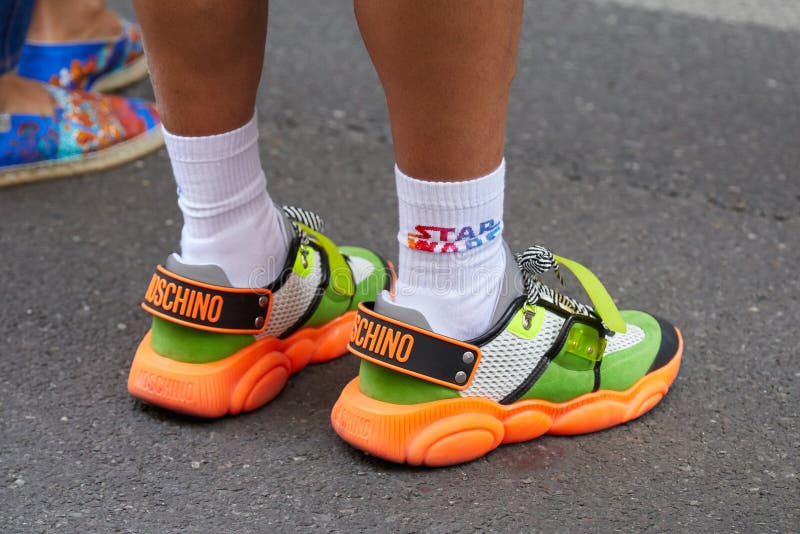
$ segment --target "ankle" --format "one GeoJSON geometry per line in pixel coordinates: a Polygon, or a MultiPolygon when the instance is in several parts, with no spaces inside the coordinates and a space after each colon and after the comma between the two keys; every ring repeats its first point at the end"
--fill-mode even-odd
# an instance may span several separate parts
{"type": "Polygon", "coordinates": [[[52,43],[94,39],[111,39],[118,36],[122,30],[117,16],[110,10],[106,8],[104,0],[37,0],[36,5],[27,36],[28,40],[39,42],[52,43]]]}
{"type": "Polygon", "coordinates": [[[258,147],[258,129],[255,115],[247,124],[235,130],[211,136],[195,137],[177,136],[165,130],[165,140],[179,192],[178,202],[184,218],[181,246],[183,261],[192,264],[214,264],[221,267],[234,287],[260,287],[274,280],[280,272],[288,253],[288,237],[283,226],[282,216],[273,203],[266,189],[266,178],[262,169],[258,147]]]}
{"type": "Polygon", "coordinates": [[[43,85],[39,82],[22,78],[15,73],[7,73],[0,76],[0,113],[15,113],[41,115],[49,115],[53,113],[53,103],[43,85]]]}
{"type": "Polygon", "coordinates": [[[502,244],[502,220],[505,165],[502,161],[496,170],[485,176],[462,182],[429,182],[409,177],[396,168],[400,222],[397,303],[421,311],[436,332],[459,339],[468,339],[482,333],[489,325],[504,274],[505,260],[502,244]]]}
{"type": "Polygon", "coordinates": [[[7,73],[0,76],[0,113],[7,113],[11,111],[10,109],[11,93],[13,90],[14,81],[12,77],[17,76],[13,73],[7,73]]]}

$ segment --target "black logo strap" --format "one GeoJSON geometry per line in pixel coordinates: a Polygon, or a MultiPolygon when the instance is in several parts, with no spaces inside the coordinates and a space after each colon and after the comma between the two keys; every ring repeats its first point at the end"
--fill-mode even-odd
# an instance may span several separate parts
{"type": "Polygon", "coordinates": [[[348,348],[353,354],[375,363],[402,373],[458,390],[466,389],[471,382],[481,357],[480,349],[476,346],[457,340],[439,335],[376,313],[372,308],[373,304],[361,303],[357,312],[348,348]]]}
{"type": "Polygon", "coordinates": [[[202,283],[188,279],[171,272],[159,264],[150,282],[141,307],[149,313],[175,323],[199,329],[215,332],[241,334],[257,334],[263,332],[267,326],[272,303],[272,293],[266,289],[246,289],[225,287],[202,283]]]}

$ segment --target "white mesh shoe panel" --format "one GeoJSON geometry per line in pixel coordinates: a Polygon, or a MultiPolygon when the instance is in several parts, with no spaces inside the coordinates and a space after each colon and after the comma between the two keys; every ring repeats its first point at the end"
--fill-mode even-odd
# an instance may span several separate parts
{"type": "Polygon", "coordinates": [[[527,378],[556,339],[564,322],[562,318],[544,309],[545,317],[540,330],[534,338],[529,340],[520,338],[506,330],[485,346],[481,347],[482,356],[472,384],[461,392],[461,396],[478,396],[500,401],[519,386],[527,378]]]}
{"type": "Polygon", "coordinates": [[[607,343],[605,351],[605,354],[609,354],[623,350],[636,345],[645,339],[645,334],[643,330],[637,326],[628,323],[627,328],[627,332],[624,334],[616,333],[612,336],[607,338],[607,343]]]}
{"type": "Polygon", "coordinates": [[[288,279],[280,289],[273,293],[273,303],[268,326],[265,332],[257,337],[278,336],[295,323],[308,309],[315,297],[322,277],[321,260],[319,252],[312,248],[309,256],[313,263],[311,271],[307,277],[302,277],[292,272],[288,279]]]}

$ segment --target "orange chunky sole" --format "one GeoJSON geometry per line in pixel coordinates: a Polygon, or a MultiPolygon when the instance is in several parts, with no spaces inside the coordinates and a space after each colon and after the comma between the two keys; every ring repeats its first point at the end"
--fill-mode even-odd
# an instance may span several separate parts
{"type": "Polygon", "coordinates": [[[538,400],[522,400],[506,406],[484,398],[459,398],[407,405],[386,403],[366,396],[360,390],[358,377],[347,385],[333,408],[331,418],[334,429],[345,441],[366,452],[390,461],[414,465],[441,466],[457,464],[477,459],[503,444],[527,441],[545,434],[570,435],[593,432],[621,424],[639,417],[654,407],[664,396],[678,374],[684,344],[678,331],[679,344],[676,354],[666,366],[646,375],[625,391],[599,390],[562,403],[555,403],[538,400]]]}
{"type": "Polygon", "coordinates": [[[317,328],[303,328],[283,340],[273,337],[262,338],[222,360],[208,363],[185,363],[161,356],[152,349],[149,331],[140,344],[133,361],[128,381],[128,390],[134,396],[144,401],[177,412],[200,417],[213,418],[254,410],[272,400],[283,388],[289,377],[311,363],[321,363],[345,355],[355,312],[349,312],[317,328]]]}

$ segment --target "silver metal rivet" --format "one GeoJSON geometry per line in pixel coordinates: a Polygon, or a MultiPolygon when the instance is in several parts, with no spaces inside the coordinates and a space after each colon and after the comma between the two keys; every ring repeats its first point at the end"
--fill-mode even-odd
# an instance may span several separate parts
{"type": "Polygon", "coordinates": [[[473,363],[475,358],[474,354],[470,351],[468,351],[463,354],[462,359],[463,363],[466,364],[471,364],[473,363]]]}
{"type": "Polygon", "coordinates": [[[535,310],[530,309],[526,309],[523,316],[523,328],[526,330],[530,330],[532,323],[532,319],[535,315],[535,310]]]}
{"type": "Polygon", "coordinates": [[[264,318],[262,317],[257,317],[255,320],[255,327],[257,328],[261,328],[264,324],[264,318]]]}
{"type": "Polygon", "coordinates": [[[461,384],[465,383],[466,382],[467,376],[465,372],[464,371],[460,371],[456,373],[455,378],[456,383],[461,384]]]}
{"type": "Polygon", "coordinates": [[[593,351],[592,347],[588,347],[587,350],[587,354],[592,354],[593,352],[593,351]]]}
{"type": "Polygon", "coordinates": [[[268,303],[269,302],[267,297],[265,296],[261,296],[258,301],[259,307],[263,308],[267,307],[268,303]]]}

